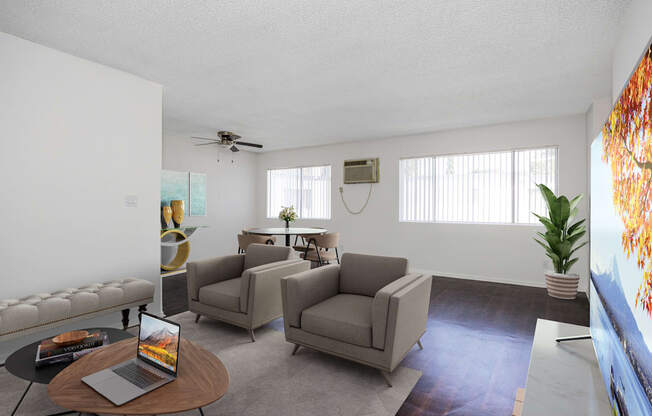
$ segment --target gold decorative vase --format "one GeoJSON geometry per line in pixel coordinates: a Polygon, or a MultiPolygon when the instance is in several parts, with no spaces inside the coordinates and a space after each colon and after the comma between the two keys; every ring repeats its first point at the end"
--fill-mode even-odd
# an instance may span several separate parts
{"type": "Polygon", "coordinates": [[[185,212],[184,209],[184,200],[172,200],[170,203],[172,211],[172,219],[174,223],[175,227],[179,228],[183,221],[185,212]]]}
{"type": "Polygon", "coordinates": [[[162,206],[161,209],[161,221],[162,229],[167,229],[169,225],[170,221],[172,217],[172,208],[169,206],[162,206]]]}

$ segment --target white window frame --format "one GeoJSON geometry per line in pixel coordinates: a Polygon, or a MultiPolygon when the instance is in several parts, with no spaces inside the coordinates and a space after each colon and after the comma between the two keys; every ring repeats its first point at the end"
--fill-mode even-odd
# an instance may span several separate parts
{"type": "Polygon", "coordinates": [[[294,207],[297,214],[297,218],[301,219],[332,220],[332,213],[333,209],[332,204],[332,165],[328,164],[321,164],[319,165],[306,165],[285,167],[269,168],[266,171],[266,205],[265,207],[267,219],[278,219],[278,213],[274,214],[269,212],[270,197],[269,178],[269,172],[279,170],[288,170],[295,169],[299,171],[299,191],[298,206],[294,207]],[[329,199],[328,203],[329,207],[329,217],[302,217],[301,214],[304,194],[302,191],[303,179],[302,181],[303,169],[314,168],[324,168],[328,167],[330,171],[330,182],[329,199]]]}
{"type": "Polygon", "coordinates": [[[555,178],[553,191],[558,193],[559,185],[559,145],[545,145],[541,146],[518,148],[480,152],[449,153],[441,154],[429,154],[418,156],[403,157],[399,159],[399,164],[398,221],[402,223],[453,224],[482,225],[504,225],[527,226],[537,226],[539,222],[515,222],[516,216],[516,210],[515,187],[516,181],[515,156],[516,152],[537,150],[552,149],[555,151],[555,170],[554,174],[555,178]],[[511,222],[491,222],[469,221],[449,221],[437,219],[436,206],[433,209],[433,221],[407,220],[401,219],[401,206],[403,201],[401,199],[402,193],[400,187],[402,182],[400,165],[402,160],[420,159],[429,158],[433,158],[433,181],[434,193],[433,197],[436,202],[437,189],[436,172],[436,159],[440,157],[480,155],[487,155],[507,152],[511,152],[511,179],[512,183],[511,192],[511,222]]]}

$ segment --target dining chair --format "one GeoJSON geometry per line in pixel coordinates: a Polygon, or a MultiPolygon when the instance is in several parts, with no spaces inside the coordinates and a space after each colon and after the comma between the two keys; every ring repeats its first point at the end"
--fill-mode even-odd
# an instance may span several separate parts
{"type": "MultiPolygon", "coordinates": [[[[300,253],[305,253],[307,250],[307,246],[308,242],[312,237],[317,236],[322,234],[307,234],[305,235],[297,235],[296,234],[294,243],[293,248],[300,253]],[[301,238],[301,242],[298,241],[299,238],[301,238]]],[[[310,227],[310,228],[326,230],[322,227],[310,227]]]]}
{"type": "Polygon", "coordinates": [[[251,234],[246,234],[238,234],[237,238],[238,240],[238,254],[245,253],[250,244],[264,244],[275,245],[276,241],[276,237],[272,236],[257,235],[251,234]]]}
{"type": "Polygon", "coordinates": [[[339,232],[333,232],[320,235],[314,235],[310,237],[304,253],[302,257],[306,260],[318,263],[319,267],[325,264],[330,264],[331,261],[336,260],[338,264],[340,263],[338,251],[339,236],[339,232]]]}

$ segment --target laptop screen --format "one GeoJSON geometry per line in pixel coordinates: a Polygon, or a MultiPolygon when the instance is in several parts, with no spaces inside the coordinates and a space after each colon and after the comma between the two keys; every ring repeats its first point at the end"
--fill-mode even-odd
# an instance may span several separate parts
{"type": "Polygon", "coordinates": [[[138,352],[139,358],[160,368],[176,374],[177,370],[177,365],[179,345],[179,331],[180,327],[176,324],[163,320],[157,318],[148,314],[142,313],[139,335],[138,352]]]}

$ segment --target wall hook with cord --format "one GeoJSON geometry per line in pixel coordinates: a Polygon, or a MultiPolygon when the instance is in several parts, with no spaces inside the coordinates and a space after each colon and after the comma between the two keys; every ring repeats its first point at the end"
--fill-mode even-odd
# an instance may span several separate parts
{"type": "Polygon", "coordinates": [[[368,194],[366,200],[360,209],[356,211],[351,210],[349,206],[347,204],[344,198],[344,191],[343,186],[339,186],[339,191],[341,198],[342,201],[345,208],[350,214],[355,215],[362,213],[367,206],[369,202],[372,192],[373,187],[373,183],[370,183],[370,186],[368,194]]]}

